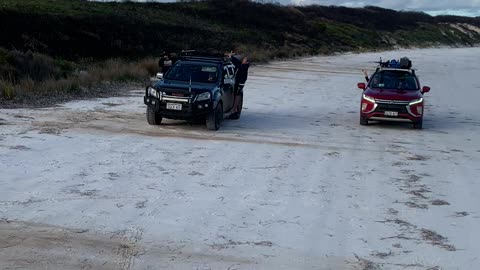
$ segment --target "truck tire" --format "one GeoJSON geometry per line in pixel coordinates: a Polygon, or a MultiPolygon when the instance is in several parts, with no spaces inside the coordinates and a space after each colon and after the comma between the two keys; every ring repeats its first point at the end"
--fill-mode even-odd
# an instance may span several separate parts
{"type": "Polygon", "coordinates": [[[146,115],[148,124],[153,125],[160,125],[162,120],[162,115],[154,111],[152,108],[148,107],[147,108],[146,115]]]}
{"type": "Polygon", "coordinates": [[[243,106],[243,95],[240,95],[236,98],[239,98],[238,107],[238,108],[237,112],[234,113],[230,115],[230,119],[237,120],[240,118],[243,106]]]}
{"type": "Polygon", "coordinates": [[[220,101],[214,110],[213,110],[207,115],[206,120],[206,126],[209,130],[213,130],[215,131],[219,129],[222,121],[223,121],[223,106],[221,102],[220,101]]]}

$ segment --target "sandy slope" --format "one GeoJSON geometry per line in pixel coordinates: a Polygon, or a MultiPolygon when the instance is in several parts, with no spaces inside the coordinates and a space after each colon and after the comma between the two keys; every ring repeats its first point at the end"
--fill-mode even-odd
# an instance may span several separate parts
{"type": "Polygon", "coordinates": [[[30,110],[0,110],[0,269],[157,269],[475,269],[480,262],[480,203],[478,178],[480,174],[480,115],[478,105],[480,97],[480,49],[436,49],[308,58],[253,67],[246,90],[245,110],[240,121],[227,120],[219,132],[208,132],[203,126],[171,121],[160,127],[147,126],[141,89],[133,89],[128,97],[72,102],[53,108],[30,110]],[[370,62],[382,55],[386,58],[408,55],[412,58],[424,84],[432,87],[432,92],[428,94],[424,130],[418,131],[405,124],[386,124],[364,127],[358,125],[359,91],[354,85],[363,79],[359,69],[373,66],[370,62]]]}

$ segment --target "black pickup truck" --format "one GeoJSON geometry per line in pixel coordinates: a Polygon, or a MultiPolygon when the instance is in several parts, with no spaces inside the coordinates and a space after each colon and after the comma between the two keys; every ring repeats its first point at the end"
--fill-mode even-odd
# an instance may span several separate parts
{"type": "Polygon", "coordinates": [[[154,84],[147,87],[145,93],[144,102],[147,106],[147,120],[150,125],[159,125],[164,118],[194,121],[197,120],[205,120],[207,128],[211,130],[218,130],[224,118],[236,119],[240,118],[243,101],[243,93],[239,93],[239,100],[237,112],[232,113],[234,103],[235,67],[228,58],[224,57],[200,56],[195,56],[190,55],[183,56],[164,74],[160,80],[154,84]]]}

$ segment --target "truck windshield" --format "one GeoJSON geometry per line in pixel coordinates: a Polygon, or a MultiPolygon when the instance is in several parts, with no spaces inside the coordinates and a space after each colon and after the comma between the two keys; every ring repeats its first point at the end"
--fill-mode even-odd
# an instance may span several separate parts
{"type": "Polygon", "coordinates": [[[373,88],[393,89],[410,90],[418,90],[419,88],[418,82],[415,76],[409,72],[403,71],[379,71],[374,74],[370,81],[370,87],[373,88]]]}
{"type": "Polygon", "coordinates": [[[170,80],[185,81],[189,81],[203,83],[216,83],[219,77],[219,70],[217,66],[211,64],[199,63],[190,63],[179,63],[173,66],[166,75],[165,79],[170,80]]]}

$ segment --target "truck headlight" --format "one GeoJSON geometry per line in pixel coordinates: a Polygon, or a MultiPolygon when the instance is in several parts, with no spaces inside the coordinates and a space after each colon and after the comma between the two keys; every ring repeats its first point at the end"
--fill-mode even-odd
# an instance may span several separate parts
{"type": "Polygon", "coordinates": [[[152,87],[148,87],[148,95],[160,99],[160,95],[158,91],[152,87]]]}
{"type": "Polygon", "coordinates": [[[375,103],[376,103],[375,99],[372,97],[368,96],[364,94],[363,95],[363,99],[364,99],[370,102],[375,103]]]}
{"type": "Polygon", "coordinates": [[[211,96],[211,93],[209,92],[205,92],[200,94],[199,94],[196,99],[196,101],[199,101],[210,100],[211,96]]]}

